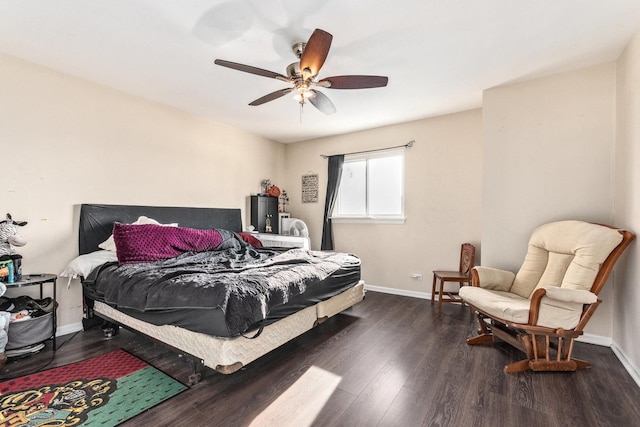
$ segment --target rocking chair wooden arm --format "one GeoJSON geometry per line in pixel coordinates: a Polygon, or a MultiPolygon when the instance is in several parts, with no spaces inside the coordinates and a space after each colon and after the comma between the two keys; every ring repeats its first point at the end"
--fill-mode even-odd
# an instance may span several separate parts
{"type": "Polygon", "coordinates": [[[537,325],[540,308],[544,296],[552,300],[577,303],[583,304],[583,314],[589,305],[595,304],[598,300],[597,296],[591,292],[586,290],[571,289],[565,288],[541,288],[534,291],[531,298],[528,325],[537,325]]]}
{"type": "Polygon", "coordinates": [[[480,281],[478,273],[476,269],[474,268],[470,270],[471,280],[471,286],[479,287],[479,281],[480,281]]]}
{"type": "Polygon", "coordinates": [[[540,306],[542,299],[546,294],[546,289],[542,288],[535,290],[531,297],[530,302],[528,325],[536,325],[538,321],[540,306]]]}

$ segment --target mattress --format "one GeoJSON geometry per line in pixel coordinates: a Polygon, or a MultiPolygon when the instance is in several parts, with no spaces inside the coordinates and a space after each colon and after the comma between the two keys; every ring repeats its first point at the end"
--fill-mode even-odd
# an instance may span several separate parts
{"type": "Polygon", "coordinates": [[[132,317],[113,308],[106,304],[96,301],[93,309],[96,313],[188,353],[202,360],[205,365],[223,374],[229,374],[235,372],[243,366],[305,332],[311,329],[322,321],[352,306],[364,298],[364,283],[360,280],[357,284],[328,299],[298,311],[265,327],[260,335],[253,339],[242,337],[228,338],[212,336],[171,325],[154,325],[132,317]]]}
{"type": "MultiPolygon", "coordinates": [[[[242,265],[237,272],[225,267],[222,276],[214,272],[202,277],[202,264],[189,261],[186,268],[179,263],[178,274],[174,272],[177,267],[149,267],[150,271],[134,272],[119,272],[117,278],[122,280],[113,280],[114,273],[123,268],[113,264],[105,266],[97,271],[94,279],[86,280],[83,284],[86,294],[95,300],[107,303],[129,316],[156,325],[172,325],[193,331],[221,337],[233,337],[259,329],[305,308],[326,300],[348,289],[360,280],[360,260],[353,255],[323,253],[307,251],[287,251],[293,255],[282,254],[279,262],[271,261],[279,258],[268,258],[263,262],[253,263],[249,269],[257,273],[250,273],[242,265]],[[143,309],[127,306],[132,300],[129,296],[145,288],[147,295],[141,294],[139,300],[146,304],[151,304],[149,295],[156,295],[160,292],[170,292],[172,296],[168,300],[172,305],[176,299],[184,300],[193,287],[197,293],[183,308],[176,304],[172,307],[143,309]],[[315,267],[325,265],[329,260],[332,271],[328,276],[315,272],[315,267]],[[264,299],[263,310],[256,309],[257,299],[264,299]],[[264,287],[257,287],[259,278],[264,278],[264,287]],[[305,274],[295,275],[298,269],[304,269],[305,274]],[[230,294],[229,287],[239,295],[230,294]],[[140,275],[145,282],[135,280],[140,275]],[[121,287],[127,290],[123,297],[125,291],[115,290],[121,287]],[[199,281],[192,281],[190,277],[197,277],[199,281]],[[215,301],[227,301],[226,305],[215,301]],[[193,273],[187,269],[194,267],[193,273]]],[[[220,266],[216,262],[214,270],[220,266]]],[[[194,259],[190,256],[186,261],[194,259]]]]}
{"type": "MultiPolygon", "coordinates": [[[[289,299],[287,303],[275,307],[270,311],[265,319],[256,320],[248,330],[254,330],[271,324],[287,316],[310,306],[329,299],[351,287],[360,280],[360,266],[356,263],[350,263],[344,265],[330,276],[322,281],[322,286],[310,287],[305,293],[289,299]]],[[[224,313],[220,308],[216,308],[195,310],[191,309],[184,310],[176,309],[143,312],[124,308],[118,309],[127,315],[152,324],[159,325],[167,324],[177,326],[197,332],[223,337],[229,337],[229,330],[227,326],[224,313]]]]}

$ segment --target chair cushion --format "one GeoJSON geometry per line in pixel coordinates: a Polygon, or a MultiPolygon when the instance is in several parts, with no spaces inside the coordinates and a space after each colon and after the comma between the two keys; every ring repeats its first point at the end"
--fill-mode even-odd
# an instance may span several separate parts
{"type": "MultiPolygon", "coordinates": [[[[529,316],[530,300],[509,292],[466,286],[461,288],[459,294],[467,303],[493,317],[514,323],[527,324],[529,316]]],[[[580,303],[553,299],[546,297],[542,298],[537,325],[546,327],[555,328],[573,329],[578,323],[584,306],[580,303]]]]}
{"type": "Polygon", "coordinates": [[[579,303],[553,299],[546,296],[542,298],[538,318],[536,325],[551,328],[562,328],[566,330],[570,330],[574,328],[578,325],[582,314],[583,304],[579,303]]]}
{"type": "Polygon", "coordinates": [[[514,272],[489,267],[477,266],[473,268],[477,274],[479,283],[478,284],[481,288],[504,291],[509,291],[513,284],[515,276],[514,272]]]}
{"type": "Polygon", "coordinates": [[[510,290],[513,293],[524,298],[529,298],[536,288],[555,286],[572,289],[579,289],[590,290],[601,265],[610,253],[622,240],[622,236],[617,230],[595,224],[573,220],[571,221],[561,221],[545,224],[535,229],[529,241],[527,254],[510,290]]]}
{"type": "Polygon", "coordinates": [[[507,321],[527,324],[529,315],[530,300],[513,293],[503,291],[484,289],[479,287],[469,286],[465,286],[460,289],[459,294],[466,302],[490,315],[507,321]]]}

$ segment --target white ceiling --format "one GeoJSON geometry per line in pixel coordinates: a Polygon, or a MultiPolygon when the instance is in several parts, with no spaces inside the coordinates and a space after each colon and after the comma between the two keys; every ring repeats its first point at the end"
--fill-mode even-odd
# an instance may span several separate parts
{"type": "Polygon", "coordinates": [[[283,142],[292,142],[397,123],[479,107],[483,90],[498,85],[615,60],[640,25],[640,0],[179,0],[0,0],[0,51],[48,67],[283,142]],[[388,75],[390,84],[385,88],[354,90],[320,89],[334,102],[338,113],[327,117],[310,105],[306,105],[300,122],[299,105],[288,95],[258,107],[247,106],[250,101],[288,85],[279,81],[216,66],[212,60],[220,58],[286,74],[285,66],[297,60],[289,48],[295,41],[306,41],[316,27],[334,35],[331,50],[319,77],[349,74],[388,75]]]}

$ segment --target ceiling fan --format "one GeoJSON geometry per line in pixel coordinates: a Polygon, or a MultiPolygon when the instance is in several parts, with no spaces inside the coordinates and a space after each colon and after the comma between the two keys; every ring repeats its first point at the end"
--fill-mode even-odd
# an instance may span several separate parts
{"type": "Polygon", "coordinates": [[[251,102],[250,106],[257,106],[279,98],[291,92],[295,92],[295,99],[300,103],[301,109],[307,100],[319,110],[325,114],[329,115],[336,112],[336,108],[327,96],[312,87],[319,87],[333,89],[358,89],[382,87],[386,86],[388,82],[388,77],[384,76],[356,75],[348,75],[328,77],[318,80],[318,74],[326,59],[329,51],[333,36],[329,33],[317,28],[306,43],[298,42],[292,46],[293,53],[299,58],[299,62],[292,63],[287,67],[286,76],[272,71],[220,59],[214,60],[215,64],[244,72],[275,79],[292,84],[292,87],[275,91],[251,102]]]}

